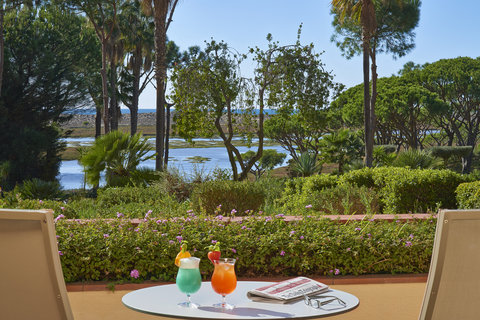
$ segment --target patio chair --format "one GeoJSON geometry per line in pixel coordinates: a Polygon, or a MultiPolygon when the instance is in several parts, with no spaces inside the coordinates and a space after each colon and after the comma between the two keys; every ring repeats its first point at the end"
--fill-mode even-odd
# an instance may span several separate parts
{"type": "Polygon", "coordinates": [[[0,319],[74,319],[70,306],[67,294],[59,257],[52,210],[14,210],[0,209],[0,319]]]}
{"type": "Polygon", "coordinates": [[[479,319],[480,307],[479,303],[480,299],[480,210],[444,210],[439,213],[430,268],[422,307],[419,320],[429,319],[442,320],[460,319],[464,320],[473,319],[479,319]]]}

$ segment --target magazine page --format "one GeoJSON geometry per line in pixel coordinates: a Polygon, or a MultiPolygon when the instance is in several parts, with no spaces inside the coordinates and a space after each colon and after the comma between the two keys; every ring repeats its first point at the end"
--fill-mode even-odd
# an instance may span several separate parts
{"type": "Polygon", "coordinates": [[[330,288],[326,285],[317,281],[304,277],[298,277],[251,290],[247,294],[248,298],[253,301],[281,303],[289,302],[301,298],[305,295],[316,293],[321,293],[326,291],[330,288]]]}

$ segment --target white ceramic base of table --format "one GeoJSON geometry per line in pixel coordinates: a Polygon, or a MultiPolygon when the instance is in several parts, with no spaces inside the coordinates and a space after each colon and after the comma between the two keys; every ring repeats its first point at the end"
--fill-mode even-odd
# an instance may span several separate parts
{"type": "Polygon", "coordinates": [[[227,303],[235,305],[233,310],[225,310],[214,308],[212,305],[221,301],[221,296],[215,293],[211,287],[210,282],[203,282],[199,291],[191,296],[191,301],[200,305],[198,309],[181,308],[177,304],[186,300],[186,295],[180,292],[175,284],[158,286],[133,291],[123,296],[122,301],[124,305],[134,310],[146,313],[170,317],[213,319],[271,319],[294,318],[309,318],[327,316],[344,312],[351,310],[358,306],[359,302],[358,298],[351,294],[336,289],[324,294],[336,296],[346,302],[347,308],[329,310],[315,309],[306,305],[303,300],[292,303],[284,304],[253,302],[246,297],[246,293],[250,290],[270,284],[269,282],[239,281],[236,290],[226,298],[227,303]]]}

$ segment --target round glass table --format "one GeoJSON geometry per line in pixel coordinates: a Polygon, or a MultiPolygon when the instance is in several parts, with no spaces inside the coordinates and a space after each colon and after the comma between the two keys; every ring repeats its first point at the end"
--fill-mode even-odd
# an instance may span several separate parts
{"type": "Polygon", "coordinates": [[[211,287],[210,282],[203,282],[200,290],[191,296],[192,302],[199,305],[198,309],[193,309],[181,307],[176,304],[186,300],[186,296],[178,290],[175,284],[156,286],[130,292],[122,297],[122,301],[124,305],[134,310],[150,314],[179,318],[214,319],[253,319],[314,318],[332,315],[352,310],[359,305],[359,299],[353,295],[342,291],[331,289],[321,295],[336,296],[346,303],[346,307],[325,309],[317,309],[305,304],[303,299],[285,304],[277,303],[253,302],[247,298],[247,291],[271,284],[271,282],[243,281],[238,281],[237,287],[233,293],[227,296],[227,302],[236,306],[233,310],[225,310],[214,308],[212,305],[221,301],[221,296],[215,293],[211,287]]]}

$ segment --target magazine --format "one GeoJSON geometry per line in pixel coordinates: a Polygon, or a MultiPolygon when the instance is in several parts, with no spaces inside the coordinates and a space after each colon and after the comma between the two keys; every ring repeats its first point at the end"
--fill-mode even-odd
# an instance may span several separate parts
{"type": "Polygon", "coordinates": [[[248,291],[247,296],[250,300],[258,302],[283,303],[287,303],[304,297],[304,295],[317,294],[325,292],[330,289],[327,285],[305,277],[298,277],[292,279],[276,283],[248,291]]]}

